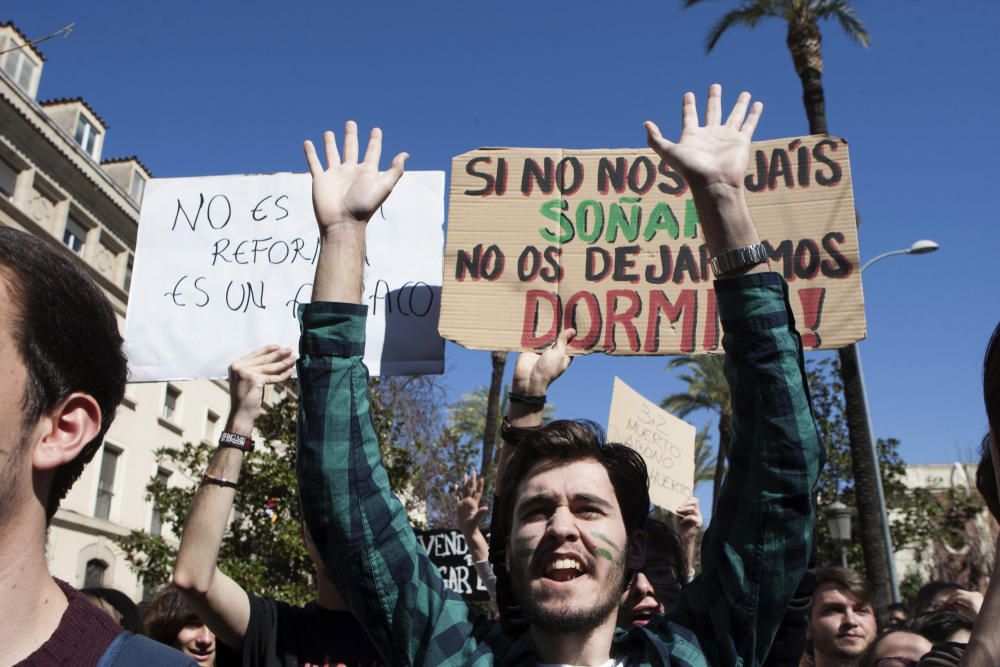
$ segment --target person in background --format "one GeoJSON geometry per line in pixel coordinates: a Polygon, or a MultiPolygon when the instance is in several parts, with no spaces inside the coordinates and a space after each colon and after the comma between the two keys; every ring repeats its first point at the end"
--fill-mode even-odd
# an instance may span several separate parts
{"type": "Polygon", "coordinates": [[[159,590],[150,602],[146,615],[146,635],[153,640],[176,649],[193,659],[199,667],[215,667],[217,659],[217,647],[215,635],[196,612],[185,600],[175,585],[167,584],[159,590]]]}
{"type": "Polygon", "coordinates": [[[929,582],[920,588],[914,600],[914,606],[913,619],[925,614],[946,609],[949,601],[955,593],[961,591],[961,587],[956,583],[937,580],[929,582]]]}
{"type": "Polygon", "coordinates": [[[480,522],[489,511],[489,507],[482,503],[485,480],[473,470],[470,474],[463,475],[462,483],[458,487],[456,495],[456,515],[459,528],[465,539],[478,577],[490,595],[491,600],[496,601],[496,578],[489,560],[489,546],[480,529],[480,522]]]}
{"type": "Polygon", "coordinates": [[[106,612],[126,630],[136,634],[142,634],[144,630],[142,617],[136,604],[124,593],[115,589],[99,587],[81,589],[81,591],[91,602],[106,612]]]}
{"type": "Polygon", "coordinates": [[[255,449],[252,437],[255,422],[262,412],[263,393],[266,385],[279,383],[291,376],[296,357],[291,349],[269,344],[233,362],[229,368],[231,408],[218,448],[208,466],[205,478],[195,496],[184,529],[173,576],[174,584],[227,650],[241,653],[243,666],[262,665],[278,667],[311,664],[344,664],[351,667],[381,663],[380,657],[326,573],[307,532],[302,531],[306,549],[317,568],[315,600],[303,607],[256,595],[244,589],[217,567],[218,555],[239,485],[244,457],[255,449]]]}
{"type": "Polygon", "coordinates": [[[901,624],[909,620],[909,608],[903,603],[891,603],[887,609],[887,628],[901,624]]]}
{"type": "Polygon", "coordinates": [[[898,628],[894,628],[878,636],[864,655],[860,663],[862,667],[917,667],[921,659],[932,650],[932,642],[905,624],[898,628]]]}
{"type": "Polygon", "coordinates": [[[646,544],[646,556],[642,567],[634,571],[622,596],[617,623],[619,627],[627,628],[633,625],[644,626],[655,616],[668,611],[689,579],[689,569],[685,545],[670,525],[657,519],[648,518],[645,526],[646,544]]]}
{"type": "Polygon", "coordinates": [[[860,574],[850,569],[838,567],[818,568],[815,573],[816,580],[805,638],[812,644],[815,667],[840,667],[859,664],[869,646],[875,641],[877,633],[877,622],[872,603],[873,596],[870,585],[860,574]]]}
{"type": "Polygon", "coordinates": [[[967,616],[953,611],[940,611],[924,615],[909,622],[910,629],[922,635],[934,644],[945,642],[965,644],[969,641],[974,621],[967,616]]]}
{"type": "Polygon", "coordinates": [[[52,577],[46,563],[46,533],[59,505],[103,443],[125,391],[127,368],[116,313],[104,293],[78,266],[70,251],[37,236],[0,224],[0,606],[4,619],[0,626],[0,665],[71,665],[87,667],[142,653],[143,662],[153,665],[187,664],[185,657],[126,630],[67,583],[52,577]]]}

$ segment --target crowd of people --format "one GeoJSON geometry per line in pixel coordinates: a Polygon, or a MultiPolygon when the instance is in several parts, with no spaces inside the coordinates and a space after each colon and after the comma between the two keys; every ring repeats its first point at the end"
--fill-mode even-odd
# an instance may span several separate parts
{"type": "MultiPolygon", "coordinates": [[[[1000,665],[1000,575],[983,596],[943,581],[926,585],[910,606],[894,605],[879,623],[870,586],[858,572],[838,567],[812,567],[816,518],[815,486],[826,456],[811,411],[800,343],[783,278],[770,270],[742,191],[751,140],[763,108],[743,92],[724,118],[719,85],[710,87],[702,123],[691,92],[682,99],[682,137],[673,143],[647,122],[647,143],[689,183],[712,262],[733,411],[730,468],[706,532],[696,499],[679,507],[669,522],[649,516],[648,474],[643,458],[587,421],[559,420],[542,424],[547,391],[570,367],[571,327],[548,350],[521,353],[516,363],[496,473],[495,498],[485,502],[483,480],[474,474],[456,482],[456,514],[476,567],[495,604],[495,614],[478,614],[447,588],[417,541],[404,509],[390,490],[367,400],[368,374],[363,364],[366,309],[361,303],[366,224],[404,173],[405,152],[380,173],[381,133],[375,129],[361,158],[356,124],[348,121],[340,147],[331,131],[324,135],[325,165],[310,141],[305,144],[321,246],[310,303],[301,307],[299,353],[273,344],[251,353],[230,366],[231,414],[187,516],[172,582],[159,591],[142,617],[126,595],[105,589],[78,591],[48,574],[44,534],[61,500],[100,446],[123,395],[128,370],[114,313],[103,294],[74,264],[35,236],[0,227],[0,607],[8,613],[0,629],[0,665],[582,665],[608,667],[731,665],[874,665],[1000,665]],[[296,471],[305,526],[301,537],[316,567],[316,600],[300,608],[247,591],[216,566],[221,547],[266,384],[287,380],[297,364],[300,398],[296,471]],[[489,540],[479,529],[489,515],[489,540]]],[[[1000,430],[1000,326],[990,340],[984,366],[984,395],[992,434],[1000,430]]],[[[986,436],[976,482],[994,516],[999,518],[997,439],[986,436]]]]}

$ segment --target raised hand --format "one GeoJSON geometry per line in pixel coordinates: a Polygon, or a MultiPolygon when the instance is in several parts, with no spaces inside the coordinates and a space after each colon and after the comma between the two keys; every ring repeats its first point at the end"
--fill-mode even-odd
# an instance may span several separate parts
{"type": "Polygon", "coordinates": [[[679,528],[679,537],[682,543],[686,543],[694,541],[700,532],[703,525],[703,518],[700,511],[700,503],[696,497],[692,497],[680,505],[677,509],[675,513],[677,515],[679,528]]]}
{"type": "Polygon", "coordinates": [[[316,217],[321,233],[326,233],[341,225],[364,225],[389,195],[403,173],[405,160],[409,157],[405,152],[396,155],[387,171],[380,173],[378,169],[381,152],[382,134],[379,128],[372,128],[366,152],[362,161],[358,162],[358,129],[355,121],[346,121],[344,133],[343,160],[338,150],[335,135],[330,131],[323,133],[327,165],[325,170],[311,141],[304,142],[304,150],[313,180],[313,200],[316,217]]]}
{"type": "Polygon", "coordinates": [[[254,422],[262,412],[263,385],[281,382],[289,378],[293,372],[296,356],[292,349],[275,345],[267,345],[233,362],[229,367],[229,376],[231,407],[230,423],[235,425],[247,435],[254,422]]]}
{"type": "Polygon", "coordinates": [[[548,388],[568,367],[572,359],[567,353],[568,343],[574,338],[576,333],[575,329],[569,328],[561,331],[552,347],[545,350],[540,354],[535,352],[521,352],[516,362],[512,382],[512,390],[516,393],[532,396],[540,396],[545,394],[548,388]]]}
{"type": "Polygon", "coordinates": [[[645,121],[648,145],[662,158],[675,169],[694,187],[706,188],[718,185],[742,189],[749,156],[749,145],[763,109],[762,103],[756,102],[749,108],[751,95],[746,92],[741,93],[727,119],[722,121],[721,99],[722,91],[720,84],[713,84],[709,89],[704,125],[699,124],[695,95],[690,92],[684,93],[682,105],[682,134],[677,144],[664,138],[656,124],[651,121],[645,121]]]}
{"type": "Polygon", "coordinates": [[[484,479],[479,477],[474,470],[470,475],[464,475],[461,485],[456,494],[457,504],[455,508],[460,531],[468,538],[473,532],[477,531],[482,518],[489,510],[488,506],[482,504],[482,497],[484,490],[484,479]]]}

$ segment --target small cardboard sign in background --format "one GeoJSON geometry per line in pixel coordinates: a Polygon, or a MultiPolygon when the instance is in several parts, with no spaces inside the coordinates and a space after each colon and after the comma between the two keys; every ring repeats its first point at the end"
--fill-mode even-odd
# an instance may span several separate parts
{"type": "MultiPolygon", "coordinates": [[[[509,350],[542,348],[553,341],[561,329],[573,326],[578,330],[571,352],[599,351],[616,354],[661,354],[721,352],[721,333],[708,255],[689,188],[682,178],[649,149],[580,150],[504,148],[472,151],[453,158],[440,332],[443,336],[474,349],[509,350]]],[[[865,337],[865,323],[848,146],[844,140],[823,135],[753,143],[744,185],[750,210],[770,255],[772,267],[786,278],[799,332],[807,348],[838,348],[865,337]]]]}
{"type": "MultiPolygon", "coordinates": [[[[127,315],[125,336],[132,381],[226,378],[228,364],[263,345],[274,343],[298,349],[297,305],[310,301],[320,241],[311,200],[311,176],[306,174],[281,173],[151,180],[146,187],[140,216],[136,254],[127,315]]],[[[365,362],[373,375],[443,373],[444,344],[437,332],[440,299],[444,181],[444,172],[407,172],[368,225],[363,302],[368,308],[365,362]]]]}
{"type": "Polygon", "coordinates": [[[607,434],[609,441],[625,444],[640,453],[646,461],[650,482],[650,500],[656,505],[673,512],[683,503],[691,498],[694,492],[695,443],[696,431],[694,426],[672,415],[647,399],[616,377],[614,382],[607,434]]]}
{"type": "Polygon", "coordinates": [[[467,600],[486,601],[490,599],[488,591],[478,576],[464,537],[460,530],[448,529],[437,529],[439,530],[415,531],[417,541],[424,549],[431,561],[438,569],[446,587],[457,593],[467,600]]]}

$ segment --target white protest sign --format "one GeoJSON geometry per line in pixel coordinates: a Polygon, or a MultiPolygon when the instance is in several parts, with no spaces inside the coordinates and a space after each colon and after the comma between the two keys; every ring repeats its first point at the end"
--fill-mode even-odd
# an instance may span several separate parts
{"type": "Polygon", "coordinates": [[[608,441],[625,444],[640,453],[645,460],[649,474],[651,503],[673,512],[694,493],[694,462],[696,430],[694,426],[672,415],[647,399],[616,377],[614,381],[610,414],[608,424],[608,441]]]}
{"type": "MultiPolygon", "coordinates": [[[[132,381],[223,378],[229,363],[265,344],[274,343],[298,349],[299,327],[296,317],[297,306],[310,300],[320,242],[312,206],[310,174],[279,173],[151,180],[146,187],[140,215],[136,253],[127,313],[125,339],[132,381]]],[[[372,375],[427,374],[444,372],[444,342],[437,333],[443,260],[444,172],[407,172],[368,225],[363,303],[368,306],[365,361],[372,375]]]]}

